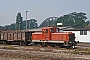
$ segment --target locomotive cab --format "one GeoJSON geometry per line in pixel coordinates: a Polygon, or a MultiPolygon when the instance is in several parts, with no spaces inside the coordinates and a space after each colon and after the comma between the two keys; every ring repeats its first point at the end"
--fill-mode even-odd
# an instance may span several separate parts
{"type": "Polygon", "coordinates": [[[55,27],[44,27],[46,28],[42,28],[42,32],[43,40],[51,40],[51,33],[56,33],[56,31],[59,32],[59,29],[55,27]]]}

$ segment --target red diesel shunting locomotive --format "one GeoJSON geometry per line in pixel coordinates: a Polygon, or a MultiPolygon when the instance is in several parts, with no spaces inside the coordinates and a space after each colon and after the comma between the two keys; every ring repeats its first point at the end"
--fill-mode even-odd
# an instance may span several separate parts
{"type": "Polygon", "coordinates": [[[42,43],[51,45],[50,44],[52,45],[65,46],[65,45],[69,46],[73,46],[75,48],[76,43],[75,40],[75,34],[71,32],[59,32],[59,28],[53,27],[44,27],[43,29],[42,27],[42,32],[36,33],[32,33],[32,42],[36,43],[40,43],[38,44],[42,43]]]}

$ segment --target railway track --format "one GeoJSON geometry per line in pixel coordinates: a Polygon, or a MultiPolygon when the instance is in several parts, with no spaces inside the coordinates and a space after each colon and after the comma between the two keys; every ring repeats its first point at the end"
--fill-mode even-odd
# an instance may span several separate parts
{"type": "MultiPolygon", "coordinates": [[[[44,60],[60,60],[58,59],[62,60],[66,60],[73,59],[71,60],[76,59],[82,60],[86,59],[90,59],[90,56],[89,58],[90,55],[85,55],[86,54],[79,55],[79,53],[76,53],[74,52],[79,50],[72,49],[68,50],[70,49],[62,48],[49,47],[51,46],[47,47],[37,46],[33,45],[35,46],[26,46],[12,45],[6,45],[0,44],[0,57],[3,57],[3,60],[5,60],[4,57],[7,59],[14,59],[12,60],[18,59],[16,60],[25,59],[23,60],[27,59],[31,60],[29,59],[35,60],[39,60],[37,59],[44,60]]],[[[79,49],[79,47],[78,47],[75,49],[79,49]]],[[[80,46],[82,47],[83,46],[79,45],[80,46]]],[[[89,46],[86,47],[89,47],[90,48],[89,46]]],[[[85,49],[84,47],[83,49],[85,49]]]]}

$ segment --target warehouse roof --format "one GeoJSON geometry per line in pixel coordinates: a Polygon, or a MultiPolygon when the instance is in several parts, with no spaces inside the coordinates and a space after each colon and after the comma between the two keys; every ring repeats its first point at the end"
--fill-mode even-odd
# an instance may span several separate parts
{"type": "MultiPolygon", "coordinates": [[[[35,31],[39,32],[42,31],[42,28],[37,28],[35,29],[28,29],[28,31],[35,31]]],[[[73,29],[75,28],[67,27],[57,27],[62,30],[69,29],[73,29]]]]}

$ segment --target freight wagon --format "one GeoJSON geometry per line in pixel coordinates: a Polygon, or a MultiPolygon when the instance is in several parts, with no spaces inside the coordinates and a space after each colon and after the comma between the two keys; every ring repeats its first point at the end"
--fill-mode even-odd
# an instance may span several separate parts
{"type": "Polygon", "coordinates": [[[1,32],[0,33],[0,43],[9,44],[20,44],[20,45],[24,44],[29,45],[27,44],[31,43],[31,38],[32,32],[26,31],[3,31],[1,32]]]}

